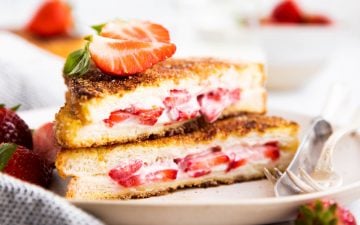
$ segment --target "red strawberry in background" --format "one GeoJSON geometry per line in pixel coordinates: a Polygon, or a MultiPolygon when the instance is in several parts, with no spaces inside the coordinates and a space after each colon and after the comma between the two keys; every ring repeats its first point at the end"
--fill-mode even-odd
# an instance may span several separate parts
{"type": "Polygon", "coordinates": [[[304,205],[299,208],[299,212],[297,218],[295,222],[296,225],[357,225],[356,221],[354,217],[348,210],[343,208],[336,203],[332,201],[324,200],[316,200],[316,201],[306,205],[304,205]]]}
{"type": "Polygon", "coordinates": [[[0,143],[7,142],[15,143],[16,144],[21,145],[29,149],[32,149],[33,145],[31,132],[28,126],[15,112],[17,107],[11,109],[9,108],[5,108],[5,106],[4,105],[0,105],[0,143]]]}
{"type": "Polygon", "coordinates": [[[275,22],[292,23],[300,23],[302,20],[302,13],[299,7],[294,0],[285,0],[275,7],[273,11],[271,16],[272,20],[277,21],[275,22]]]}
{"type": "Polygon", "coordinates": [[[327,17],[323,15],[305,15],[303,18],[303,22],[309,24],[327,25],[331,24],[332,23],[330,19],[327,17]]]}
{"type": "Polygon", "coordinates": [[[49,37],[69,34],[69,33],[73,27],[73,21],[71,9],[65,0],[45,0],[41,6],[38,9],[25,29],[38,36],[43,37],[49,37]]]}
{"type": "Polygon", "coordinates": [[[44,159],[32,151],[29,150],[24,147],[14,144],[4,143],[0,145],[0,171],[17,178],[31,183],[39,185],[43,187],[48,187],[50,183],[52,172],[52,166],[44,159]]]}
{"type": "Polygon", "coordinates": [[[283,0],[285,1],[281,1],[278,5],[276,5],[271,14],[269,22],[268,20],[264,20],[264,22],[277,23],[284,23],[301,24],[305,24],[324,25],[328,25],[332,23],[332,22],[327,16],[318,14],[313,14],[304,12],[296,2],[295,0],[283,0]]]}
{"type": "Polygon", "coordinates": [[[54,123],[50,122],[41,126],[33,132],[33,143],[34,147],[33,149],[35,153],[36,153],[43,158],[47,160],[50,164],[54,164],[56,157],[57,153],[60,151],[61,147],[57,144],[55,136],[54,127],[54,123]]]}

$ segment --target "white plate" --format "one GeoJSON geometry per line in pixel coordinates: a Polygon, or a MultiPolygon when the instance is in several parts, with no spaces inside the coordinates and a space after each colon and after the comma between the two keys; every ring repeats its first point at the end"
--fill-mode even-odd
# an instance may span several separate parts
{"type": "MultiPolygon", "coordinates": [[[[162,224],[171,225],[195,224],[200,225],[220,224],[224,225],[237,224],[259,224],[270,223],[288,220],[294,216],[299,205],[320,198],[331,198],[343,204],[349,203],[360,197],[360,163],[360,140],[353,137],[348,137],[339,144],[339,148],[335,152],[335,167],[344,178],[344,186],[327,191],[309,194],[278,198],[274,197],[272,186],[267,180],[254,181],[203,189],[188,189],[163,196],[144,199],[123,201],[119,200],[107,201],[70,201],[75,205],[95,215],[109,224],[158,225],[162,224]]],[[[20,113],[22,117],[34,128],[45,122],[53,119],[56,109],[48,109],[20,113]]],[[[303,133],[309,124],[311,117],[299,114],[279,111],[270,111],[274,114],[294,120],[301,124],[303,133]]],[[[57,190],[62,184],[57,183],[57,190]]]]}

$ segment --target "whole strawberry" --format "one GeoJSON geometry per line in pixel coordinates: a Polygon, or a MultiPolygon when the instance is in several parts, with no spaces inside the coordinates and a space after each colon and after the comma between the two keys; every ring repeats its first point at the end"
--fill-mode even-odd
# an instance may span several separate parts
{"type": "Polygon", "coordinates": [[[0,105],[0,143],[7,142],[14,143],[25,147],[29,149],[32,149],[33,145],[31,132],[28,126],[15,112],[17,107],[13,108],[5,108],[5,106],[4,105],[0,105]]]}
{"type": "Polygon", "coordinates": [[[0,144],[0,171],[17,178],[31,183],[39,185],[45,188],[49,186],[51,178],[52,172],[52,166],[44,159],[32,151],[29,150],[24,147],[14,144],[6,143],[0,144]]]}
{"type": "Polygon", "coordinates": [[[297,218],[295,222],[296,225],[357,225],[356,221],[354,217],[348,210],[341,207],[336,203],[332,201],[324,200],[316,200],[315,202],[305,205],[301,206],[299,209],[299,213],[297,218]]]}
{"type": "Polygon", "coordinates": [[[65,0],[45,0],[39,8],[27,26],[27,30],[33,34],[38,36],[47,38],[48,37],[58,36],[65,35],[69,34],[73,26],[73,21],[72,12],[70,7],[65,0]]]}
{"type": "Polygon", "coordinates": [[[271,17],[273,21],[281,23],[301,23],[302,21],[302,13],[299,7],[294,0],[285,0],[275,7],[272,13],[271,17]]]}

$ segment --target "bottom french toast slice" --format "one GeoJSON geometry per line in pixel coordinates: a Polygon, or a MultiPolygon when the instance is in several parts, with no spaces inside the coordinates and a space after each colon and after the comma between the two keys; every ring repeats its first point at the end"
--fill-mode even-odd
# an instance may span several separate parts
{"type": "Polygon", "coordinates": [[[264,168],[272,168],[276,167],[283,169],[287,167],[298,145],[298,124],[278,117],[270,117],[258,115],[245,115],[226,119],[205,125],[196,131],[189,133],[140,142],[92,148],[62,150],[57,158],[56,166],[60,175],[64,177],[71,177],[71,181],[68,186],[67,198],[76,199],[119,199],[140,198],[163,194],[185,187],[200,187],[231,183],[262,178],[264,168]]]}

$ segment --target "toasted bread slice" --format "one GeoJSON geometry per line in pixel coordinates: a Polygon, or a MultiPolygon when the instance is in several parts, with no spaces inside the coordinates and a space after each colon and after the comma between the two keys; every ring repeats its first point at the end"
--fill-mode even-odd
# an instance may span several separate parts
{"type": "Polygon", "coordinates": [[[288,165],[298,145],[298,124],[276,117],[269,117],[258,115],[243,115],[205,124],[196,131],[179,135],[140,142],[94,148],[67,149],[60,152],[56,161],[57,170],[62,177],[72,177],[68,190],[67,197],[77,199],[121,199],[145,197],[164,193],[184,187],[194,187],[212,184],[230,183],[263,177],[263,168],[279,167],[284,168],[288,165]]]}
{"type": "Polygon", "coordinates": [[[266,112],[266,92],[264,88],[265,77],[262,65],[253,63],[243,64],[237,64],[211,59],[169,59],[156,65],[140,74],[126,77],[116,77],[107,75],[93,67],[87,74],[80,77],[64,77],[69,90],[66,99],[66,104],[56,116],[56,134],[59,144],[66,148],[90,147],[118,143],[123,143],[145,139],[152,135],[163,136],[170,130],[175,131],[188,122],[203,117],[210,122],[222,117],[239,114],[241,112],[262,113],[266,112]]]}

